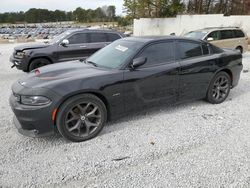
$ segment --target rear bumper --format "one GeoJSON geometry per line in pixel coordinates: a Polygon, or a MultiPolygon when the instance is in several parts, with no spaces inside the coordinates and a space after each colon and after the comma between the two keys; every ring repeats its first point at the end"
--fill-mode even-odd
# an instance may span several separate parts
{"type": "Polygon", "coordinates": [[[243,67],[242,63],[239,64],[231,68],[232,73],[233,77],[232,82],[232,88],[236,87],[238,85],[240,78],[241,73],[243,69],[243,67]]]}

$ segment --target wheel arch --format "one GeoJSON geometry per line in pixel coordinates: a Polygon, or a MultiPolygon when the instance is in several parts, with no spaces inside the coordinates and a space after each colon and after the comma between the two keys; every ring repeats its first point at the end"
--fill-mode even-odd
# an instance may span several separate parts
{"type": "Polygon", "coordinates": [[[62,99],[64,100],[61,100],[57,106],[55,114],[51,115],[54,116],[53,119],[54,124],[56,125],[57,113],[60,108],[62,105],[64,103],[69,99],[72,97],[74,97],[80,95],[87,94],[91,94],[99,98],[104,104],[107,110],[107,119],[109,120],[111,115],[110,114],[110,108],[107,98],[101,93],[97,91],[82,91],[84,92],[74,93],[73,93],[69,95],[66,95],[68,96],[62,99]]]}
{"type": "Polygon", "coordinates": [[[233,76],[232,71],[228,68],[224,68],[222,69],[221,69],[215,72],[210,81],[209,82],[208,86],[207,87],[207,92],[206,92],[207,94],[210,85],[213,79],[217,74],[221,72],[225,72],[230,76],[231,82],[231,87],[233,83],[233,76]]]}
{"type": "Polygon", "coordinates": [[[37,57],[33,57],[29,60],[28,67],[28,69],[32,61],[36,60],[37,59],[48,59],[46,60],[50,61],[51,65],[53,63],[52,59],[47,56],[35,56],[37,57]]]}
{"type": "Polygon", "coordinates": [[[235,49],[240,49],[240,51],[242,54],[244,49],[242,45],[238,45],[235,49]]]}

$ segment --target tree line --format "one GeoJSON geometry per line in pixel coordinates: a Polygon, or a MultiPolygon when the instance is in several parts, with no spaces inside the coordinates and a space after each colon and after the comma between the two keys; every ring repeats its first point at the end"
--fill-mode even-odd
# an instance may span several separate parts
{"type": "Polygon", "coordinates": [[[0,13],[0,23],[36,23],[53,22],[68,21],[89,22],[93,22],[114,21],[112,20],[116,18],[116,10],[115,6],[105,6],[101,7],[98,7],[98,8],[94,10],[90,9],[84,9],[80,7],[77,8],[73,11],[66,12],[66,11],[57,10],[53,11],[46,9],[42,9],[32,8],[25,12],[22,11],[18,12],[12,12],[0,13]]]}
{"type": "Polygon", "coordinates": [[[163,17],[172,17],[178,14],[223,14],[227,16],[230,15],[243,15],[250,14],[250,0],[124,0],[124,5],[125,11],[129,17],[133,18],[150,17],[148,18],[163,17]]]}
{"type": "Polygon", "coordinates": [[[131,23],[132,19],[145,17],[146,18],[150,18],[173,17],[179,14],[223,14],[227,16],[230,15],[243,15],[250,14],[250,0],[124,0],[123,8],[126,15],[125,17],[117,16],[116,13],[116,6],[107,6],[99,7],[95,10],[89,9],[84,9],[80,7],[77,8],[73,11],[66,12],[66,11],[57,10],[53,11],[45,9],[40,9],[32,8],[25,12],[14,12],[0,13],[0,23],[38,23],[49,22],[72,21],[82,22],[86,23],[91,22],[96,22],[117,21],[121,25],[127,25],[131,23]]]}

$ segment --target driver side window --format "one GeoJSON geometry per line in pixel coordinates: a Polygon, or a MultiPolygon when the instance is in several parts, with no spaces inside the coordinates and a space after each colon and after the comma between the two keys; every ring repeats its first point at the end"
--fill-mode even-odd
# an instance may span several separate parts
{"type": "Polygon", "coordinates": [[[207,37],[207,40],[209,38],[213,38],[213,40],[220,40],[220,32],[218,31],[214,31],[210,33],[207,37]]]}
{"type": "Polygon", "coordinates": [[[147,62],[142,66],[140,67],[149,67],[158,65],[162,64],[166,64],[170,63],[175,59],[174,52],[174,42],[170,41],[172,42],[166,42],[156,43],[146,47],[141,53],[138,57],[145,57],[147,58],[147,62]]]}

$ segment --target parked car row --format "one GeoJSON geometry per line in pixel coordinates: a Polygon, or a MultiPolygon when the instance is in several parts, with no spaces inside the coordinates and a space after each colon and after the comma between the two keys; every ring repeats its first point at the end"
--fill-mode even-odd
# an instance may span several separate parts
{"type": "Polygon", "coordinates": [[[231,89],[235,87],[238,83],[242,69],[242,56],[240,52],[235,50],[225,50],[217,47],[205,41],[173,36],[165,37],[127,37],[115,31],[79,30],[64,33],[50,43],[34,46],[29,45],[15,48],[11,61],[14,65],[25,71],[35,70],[13,84],[10,102],[14,115],[14,123],[21,134],[34,137],[44,136],[54,134],[56,129],[65,138],[75,142],[85,141],[98,135],[107,121],[118,118],[126,114],[160,104],[166,104],[197,99],[204,99],[213,104],[219,104],[226,100],[231,89]],[[86,58],[81,61],[72,61],[58,64],[48,65],[55,62],[86,58]]]}
{"type": "Polygon", "coordinates": [[[8,28],[4,27],[6,28],[0,28],[0,36],[7,39],[11,37],[11,38],[26,37],[26,38],[33,37],[45,39],[52,38],[55,36],[59,35],[64,32],[70,29],[77,29],[75,28],[65,28],[61,27],[57,28],[53,28],[45,27],[47,28],[42,27],[32,28],[8,28]]]}

